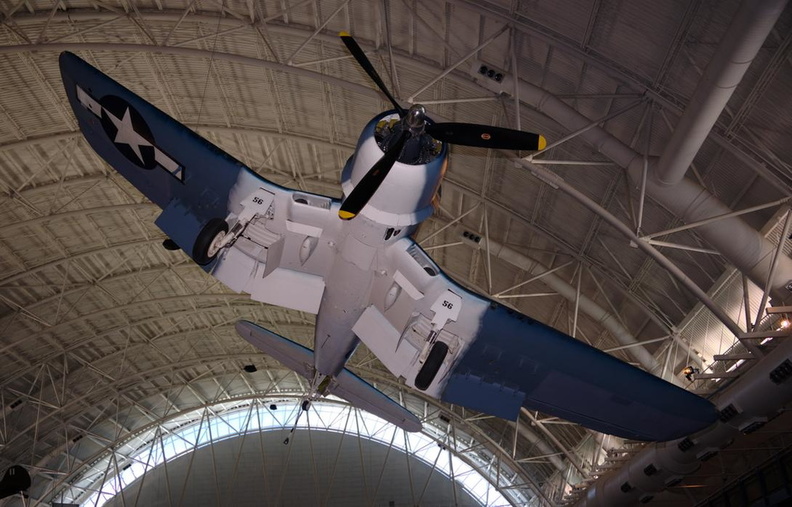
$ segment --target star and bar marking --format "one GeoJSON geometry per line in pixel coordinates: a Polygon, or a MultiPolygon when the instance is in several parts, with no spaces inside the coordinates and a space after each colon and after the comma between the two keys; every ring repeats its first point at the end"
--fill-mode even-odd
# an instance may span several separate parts
{"type": "Polygon", "coordinates": [[[105,117],[110,120],[116,130],[114,138],[108,128],[104,129],[115,144],[128,147],[134,157],[124,150],[120,150],[130,161],[145,169],[152,169],[155,165],[159,165],[180,182],[184,184],[185,168],[156,146],[150,140],[135,129],[133,118],[133,112],[139,119],[140,115],[122,99],[115,97],[116,101],[121,101],[125,103],[124,113],[120,117],[91,96],[79,86],[76,86],[77,98],[82,105],[101,120],[105,117]],[[144,153],[143,147],[153,149],[153,160],[144,153]]]}

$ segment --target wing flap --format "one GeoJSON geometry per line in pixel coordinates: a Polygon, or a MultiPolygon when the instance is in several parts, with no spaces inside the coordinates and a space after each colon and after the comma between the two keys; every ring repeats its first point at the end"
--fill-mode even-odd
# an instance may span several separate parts
{"type": "MultiPolygon", "coordinates": [[[[346,368],[330,382],[327,392],[345,399],[355,406],[379,417],[407,431],[414,432],[422,430],[422,424],[416,416],[383,393],[346,368]]],[[[314,353],[310,349],[250,322],[241,321],[236,324],[236,330],[241,337],[261,350],[304,377],[311,379],[314,373],[314,353]]]]}
{"type": "Polygon", "coordinates": [[[445,388],[442,398],[445,401],[509,420],[515,420],[526,396],[521,391],[491,382],[487,382],[483,379],[474,375],[468,375],[452,374],[445,388]]]}

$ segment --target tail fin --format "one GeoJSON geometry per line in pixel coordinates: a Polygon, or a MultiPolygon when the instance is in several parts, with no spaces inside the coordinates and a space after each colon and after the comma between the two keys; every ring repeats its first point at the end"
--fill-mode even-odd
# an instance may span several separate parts
{"type": "MultiPolygon", "coordinates": [[[[331,381],[326,392],[345,399],[355,406],[379,417],[407,431],[414,432],[422,430],[422,424],[416,416],[346,368],[331,381]]],[[[236,324],[236,329],[240,336],[260,350],[268,354],[297,373],[309,379],[313,377],[313,351],[299,344],[248,321],[241,321],[236,324]]]]}

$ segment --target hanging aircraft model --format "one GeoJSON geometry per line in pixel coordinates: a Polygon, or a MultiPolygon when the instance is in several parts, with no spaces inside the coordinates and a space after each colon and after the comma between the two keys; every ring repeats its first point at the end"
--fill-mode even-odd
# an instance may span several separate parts
{"type": "Polygon", "coordinates": [[[433,122],[419,104],[405,110],[393,97],[354,39],[344,32],[340,37],[354,57],[396,109],[376,116],[363,128],[355,151],[342,170],[343,201],[282,187],[265,179],[75,55],[65,51],[59,58],[65,90],[84,136],[99,155],[163,210],[155,222],[170,239],[165,244],[182,249],[199,265],[234,291],[249,293],[253,300],[316,314],[314,351],[248,321],[236,323],[237,332],[245,339],[309,380],[311,388],[302,405],[304,411],[313,399],[331,393],[406,430],[419,431],[422,423],[415,415],[343,367],[361,340],[405,384],[437,399],[514,421],[522,407],[559,417],[605,433],[638,440],[666,440],[682,437],[712,424],[718,416],[714,406],[707,401],[534,320],[465,289],[443,274],[429,256],[410,237],[434,211],[433,203],[445,171],[449,144],[516,150],[543,149],[545,139],[535,134],[482,125],[433,122]]]}

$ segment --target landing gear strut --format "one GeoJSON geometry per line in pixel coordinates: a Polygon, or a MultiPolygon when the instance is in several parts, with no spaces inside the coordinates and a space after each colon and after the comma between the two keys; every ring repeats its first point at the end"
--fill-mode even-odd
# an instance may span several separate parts
{"type": "Polygon", "coordinates": [[[316,373],[312,382],[311,387],[303,399],[300,406],[301,410],[299,411],[287,438],[283,441],[284,445],[288,445],[291,437],[294,432],[303,413],[308,411],[313,401],[324,395],[324,394],[332,379],[332,377],[316,373]]]}
{"type": "Polygon", "coordinates": [[[303,412],[307,412],[310,407],[311,403],[311,399],[304,399],[301,404],[301,410],[298,414],[292,427],[287,438],[283,441],[284,445],[288,445],[290,441],[291,436],[295,430],[299,421],[299,419],[303,412]]]}

